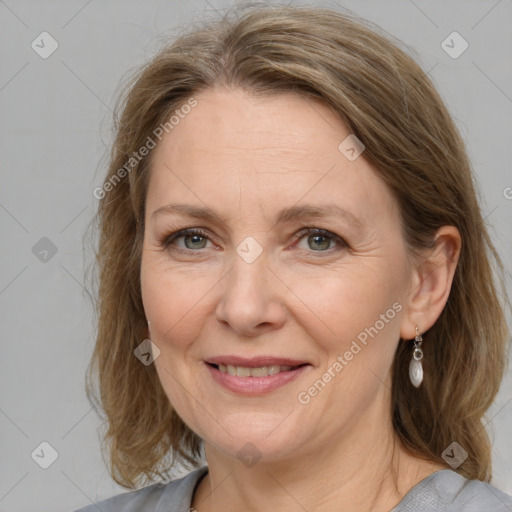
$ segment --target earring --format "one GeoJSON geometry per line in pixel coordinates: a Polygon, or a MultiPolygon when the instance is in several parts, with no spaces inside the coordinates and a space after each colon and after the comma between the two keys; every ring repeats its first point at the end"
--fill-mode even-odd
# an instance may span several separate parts
{"type": "Polygon", "coordinates": [[[423,370],[421,360],[423,357],[423,352],[421,348],[422,341],[422,337],[416,325],[416,335],[414,341],[414,345],[413,356],[410,363],[409,368],[409,374],[411,382],[417,389],[420,386],[423,380],[423,370]]]}

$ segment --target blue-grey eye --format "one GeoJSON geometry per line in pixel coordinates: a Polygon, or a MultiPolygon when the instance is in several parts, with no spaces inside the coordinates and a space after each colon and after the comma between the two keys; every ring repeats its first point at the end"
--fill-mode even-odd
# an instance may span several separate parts
{"type": "Polygon", "coordinates": [[[199,234],[188,234],[190,235],[185,235],[179,238],[183,238],[185,245],[188,249],[203,249],[208,241],[207,238],[199,234]],[[187,239],[192,241],[191,242],[190,244],[187,244],[187,239]]]}
{"type": "Polygon", "coordinates": [[[346,246],[343,240],[337,235],[328,231],[317,228],[309,228],[302,231],[295,236],[300,239],[299,243],[305,238],[307,243],[307,247],[301,247],[301,249],[309,249],[315,252],[324,252],[332,248],[332,243],[335,242],[337,246],[346,246]]]}

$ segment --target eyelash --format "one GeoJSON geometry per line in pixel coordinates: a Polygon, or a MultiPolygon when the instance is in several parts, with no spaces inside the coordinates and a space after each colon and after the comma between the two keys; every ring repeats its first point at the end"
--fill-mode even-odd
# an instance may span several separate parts
{"type": "MultiPolygon", "coordinates": [[[[193,250],[187,249],[183,249],[176,247],[171,247],[172,242],[183,237],[193,235],[199,235],[211,241],[209,236],[202,228],[188,228],[177,231],[165,236],[160,242],[160,245],[166,250],[170,251],[170,250],[188,254],[196,252],[201,253],[203,249],[193,250]]],[[[324,251],[309,251],[315,253],[326,253],[331,254],[334,249],[334,251],[349,247],[343,238],[327,230],[319,228],[304,228],[292,236],[300,240],[307,235],[315,235],[325,237],[331,239],[339,245],[333,249],[328,249],[324,251]]]]}

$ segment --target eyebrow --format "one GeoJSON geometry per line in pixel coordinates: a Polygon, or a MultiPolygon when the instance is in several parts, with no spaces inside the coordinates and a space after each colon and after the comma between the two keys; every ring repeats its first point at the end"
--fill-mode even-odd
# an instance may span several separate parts
{"type": "MultiPolygon", "coordinates": [[[[306,221],[331,217],[340,217],[353,227],[360,228],[363,224],[355,215],[335,204],[328,204],[319,206],[311,205],[294,206],[282,209],[277,215],[276,224],[289,222],[295,220],[302,220],[306,221]]],[[[152,218],[159,214],[170,213],[179,213],[199,219],[214,222],[220,224],[227,224],[226,219],[222,216],[209,208],[187,204],[171,203],[156,209],[152,214],[152,218]]]]}

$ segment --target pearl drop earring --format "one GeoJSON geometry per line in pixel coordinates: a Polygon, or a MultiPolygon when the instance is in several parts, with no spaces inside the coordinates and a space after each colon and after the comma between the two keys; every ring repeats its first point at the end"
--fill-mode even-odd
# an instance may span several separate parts
{"type": "Polygon", "coordinates": [[[423,357],[423,352],[421,346],[423,339],[416,325],[416,335],[414,341],[414,345],[413,356],[410,363],[409,368],[409,374],[411,382],[417,389],[420,386],[423,380],[423,369],[421,361],[423,357]]]}

